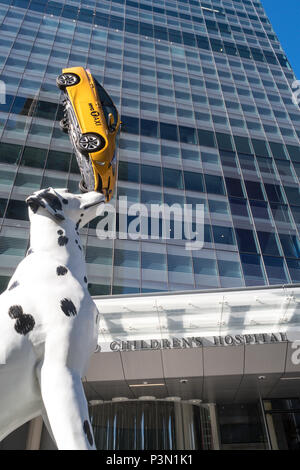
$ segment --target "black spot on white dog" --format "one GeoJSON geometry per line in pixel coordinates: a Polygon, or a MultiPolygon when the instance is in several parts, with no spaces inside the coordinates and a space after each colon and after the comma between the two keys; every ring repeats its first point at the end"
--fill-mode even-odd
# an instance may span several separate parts
{"type": "Polygon", "coordinates": [[[59,236],[58,241],[59,246],[65,246],[68,242],[69,238],[68,240],[68,237],[64,236],[60,235],[62,236],[59,236]]]}
{"type": "Polygon", "coordinates": [[[18,281],[14,281],[8,289],[9,291],[19,286],[19,282],[18,281]]]}
{"type": "Polygon", "coordinates": [[[58,230],[57,233],[59,235],[63,235],[63,230],[58,230]]]}
{"type": "Polygon", "coordinates": [[[75,243],[78,244],[79,243],[78,240],[75,240],[75,243]]]}
{"type": "Polygon", "coordinates": [[[26,314],[22,314],[19,318],[18,317],[14,326],[17,333],[25,335],[29,333],[29,332],[33,330],[35,323],[34,318],[30,315],[26,314]]]}
{"type": "Polygon", "coordinates": [[[81,219],[79,219],[76,224],[75,229],[78,230],[80,222],[81,222],[81,219]]]}
{"type": "Polygon", "coordinates": [[[60,210],[58,211],[62,211],[62,205],[60,200],[57,196],[50,193],[46,193],[48,194],[44,196],[44,198],[48,203],[51,208],[55,211],[60,210]]]}
{"type": "Polygon", "coordinates": [[[87,278],[88,277],[84,276],[84,282],[87,283],[87,278]]]}
{"type": "Polygon", "coordinates": [[[14,305],[10,307],[8,313],[11,319],[16,319],[23,315],[23,310],[21,306],[19,305],[14,305]]]}
{"type": "Polygon", "coordinates": [[[83,429],[87,437],[88,441],[91,447],[92,445],[93,447],[93,436],[91,432],[89,423],[86,419],[83,424],[83,429]]]}
{"type": "Polygon", "coordinates": [[[80,217],[83,217],[84,216],[83,212],[81,215],[80,213],[80,217]]]}
{"type": "Polygon", "coordinates": [[[75,306],[73,302],[70,299],[64,298],[60,303],[62,311],[63,311],[65,315],[69,317],[71,316],[75,316],[77,315],[77,311],[75,306]]]}
{"type": "Polygon", "coordinates": [[[66,274],[68,271],[68,269],[64,266],[58,266],[56,269],[56,271],[58,276],[62,276],[66,274]]]}

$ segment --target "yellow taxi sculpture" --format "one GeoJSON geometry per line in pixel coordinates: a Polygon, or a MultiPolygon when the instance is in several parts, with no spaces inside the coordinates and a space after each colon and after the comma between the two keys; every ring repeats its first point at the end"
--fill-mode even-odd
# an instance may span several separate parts
{"type": "Polygon", "coordinates": [[[82,178],[79,187],[82,192],[93,191],[103,192],[107,202],[112,198],[116,179],[116,160],[115,156],[116,138],[120,125],[120,116],[112,100],[104,89],[92,75],[90,71],[81,67],[64,68],[56,80],[57,86],[65,93],[64,106],[64,118],[59,122],[63,131],[69,133],[75,152],[82,178]]]}

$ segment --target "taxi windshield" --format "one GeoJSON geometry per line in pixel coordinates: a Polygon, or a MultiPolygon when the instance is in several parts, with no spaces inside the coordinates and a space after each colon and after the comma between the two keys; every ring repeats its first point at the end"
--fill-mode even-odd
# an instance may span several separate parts
{"type": "Polygon", "coordinates": [[[103,110],[108,127],[110,131],[111,131],[115,130],[118,120],[118,113],[116,108],[114,105],[112,100],[108,94],[95,78],[94,79],[98,94],[103,110]],[[110,126],[109,119],[109,114],[112,114],[114,122],[110,126]]]}

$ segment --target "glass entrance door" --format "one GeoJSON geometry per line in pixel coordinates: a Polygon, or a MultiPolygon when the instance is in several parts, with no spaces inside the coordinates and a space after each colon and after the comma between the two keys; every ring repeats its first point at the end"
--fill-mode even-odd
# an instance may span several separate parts
{"type": "Polygon", "coordinates": [[[271,446],[273,450],[300,450],[300,400],[298,399],[282,399],[264,400],[264,406],[269,435],[271,446]]]}
{"type": "Polygon", "coordinates": [[[209,409],[204,405],[193,405],[189,403],[158,400],[153,401],[143,400],[128,400],[120,402],[106,402],[89,408],[97,450],[203,450],[212,448],[212,433],[209,409]]]}

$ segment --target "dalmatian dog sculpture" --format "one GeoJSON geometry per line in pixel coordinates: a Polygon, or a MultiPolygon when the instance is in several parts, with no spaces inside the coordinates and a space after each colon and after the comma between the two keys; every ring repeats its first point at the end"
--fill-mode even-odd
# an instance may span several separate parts
{"type": "Polygon", "coordinates": [[[70,193],[65,189],[48,188],[34,193],[26,201],[29,208],[30,230],[30,247],[25,258],[21,261],[10,281],[7,289],[0,297],[0,441],[15,429],[32,418],[42,415],[45,423],[58,448],[72,450],[95,449],[94,440],[85,397],[81,380],[91,355],[96,349],[99,318],[99,313],[87,289],[87,279],[85,269],[85,263],[78,230],[95,217],[100,203],[104,202],[104,196],[96,191],[80,195],[70,193]]]}

